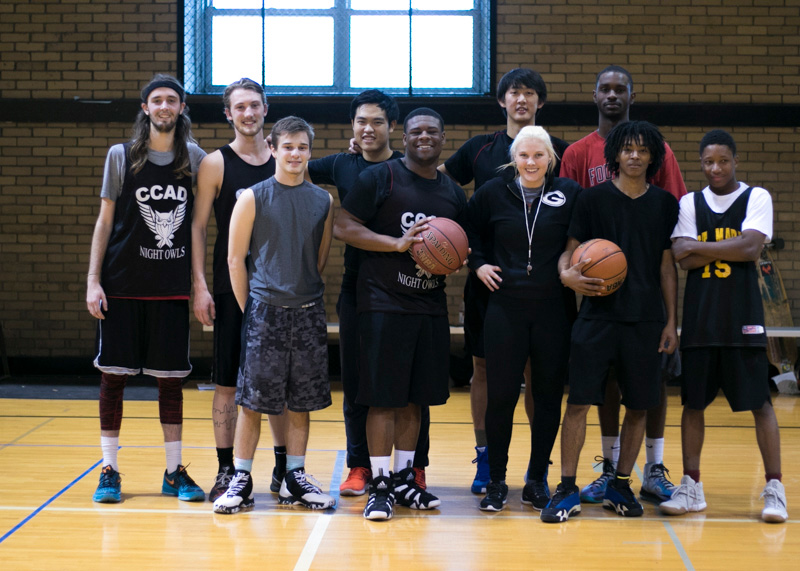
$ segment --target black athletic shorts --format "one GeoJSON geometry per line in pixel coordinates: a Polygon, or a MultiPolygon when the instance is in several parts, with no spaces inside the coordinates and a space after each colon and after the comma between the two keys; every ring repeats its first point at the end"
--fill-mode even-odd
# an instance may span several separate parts
{"type": "Polygon", "coordinates": [[[656,322],[643,322],[629,323],[578,318],[573,326],[570,355],[568,403],[580,405],[603,404],[608,368],[614,364],[623,405],[633,410],[646,410],[657,406],[661,399],[661,368],[662,358],[658,348],[664,324],[656,322]]]}
{"type": "Polygon", "coordinates": [[[189,300],[147,300],[108,298],[108,310],[104,312],[105,319],[98,321],[97,338],[97,351],[94,366],[103,372],[118,375],[135,375],[141,372],[159,378],[183,378],[189,375],[192,368],[189,361],[189,300]]]}
{"type": "Polygon", "coordinates": [[[464,328],[466,351],[474,357],[485,358],[484,333],[484,323],[489,301],[490,291],[477,276],[476,272],[470,271],[467,276],[464,289],[464,328]]]}
{"type": "Polygon", "coordinates": [[[716,397],[720,389],[722,389],[733,412],[759,410],[767,402],[771,402],[768,369],[768,359],[764,348],[746,347],[705,347],[684,349],[682,357],[683,372],[682,387],[682,403],[691,410],[704,410],[716,397]]]}
{"type": "Polygon", "coordinates": [[[243,314],[233,293],[214,294],[216,317],[214,322],[213,341],[213,352],[212,381],[220,386],[231,387],[236,387],[239,367],[241,348],[243,314]]]}
{"type": "Polygon", "coordinates": [[[445,404],[449,396],[449,325],[447,316],[415,315],[374,312],[359,313],[359,331],[361,350],[360,380],[357,403],[369,406],[402,408],[411,403],[423,406],[445,404]]]}

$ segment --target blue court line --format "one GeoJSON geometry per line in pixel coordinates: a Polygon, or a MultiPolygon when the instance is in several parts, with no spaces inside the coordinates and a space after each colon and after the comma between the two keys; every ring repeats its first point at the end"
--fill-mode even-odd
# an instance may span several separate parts
{"type": "Polygon", "coordinates": [[[82,474],[49,499],[1,537],[0,538],[0,544],[4,541],[58,498],[102,463],[102,459],[99,460],[82,474]]]}
{"type": "Polygon", "coordinates": [[[51,416],[49,419],[32,428],[28,431],[10,442],[2,444],[0,447],[0,451],[7,447],[13,445],[18,441],[47,424],[55,419],[51,416]]]}
{"type": "Polygon", "coordinates": [[[341,483],[342,476],[342,472],[344,468],[346,459],[346,451],[342,450],[338,450],[331,481],[329,494],[335,499],[337,507],[339,502],[340,496],[339,487],[341,483]]]}
{"type": "Polygon", "coordinates": [[[694,571],[694,568],[688,555],[683,547],[672,526],[669,522],[662,522],[666,529],[687,570],[694,571]]]}

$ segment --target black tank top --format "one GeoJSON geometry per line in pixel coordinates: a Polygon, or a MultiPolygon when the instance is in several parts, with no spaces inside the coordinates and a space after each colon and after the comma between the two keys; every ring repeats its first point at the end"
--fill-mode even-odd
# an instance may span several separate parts
{"type": "Polygon", "coordinates": [[[125,143],[126,168],[122,190],[115,204],[114,222],[103,264],[102,285],[108,296],[138,298],[188,297],[191,289],[191,223],[193,200],[192,177],[177,178],[173,172],[174,164],[160,166],[148,161],[136,175],[131,172],[129,162],[129,143],[125,143]]]}
{"type": "MultiPolygon", "coordinates": [[[[763,307],[758,285],[758,274],[754,262],[734,262],[717,260],[711,264],[688,271],[685,292],[681,339],[681,348],[717,346],[739,346],[766,347],[763,307]]],[[[698,241],[715,242],[740,235],[752,188],[748,187],[724,213],[717,213],[710,209],[701,191],[694,194],[698,241]]]]}
{"type": "Polygon", "coordinates": [[[249,164],[239,157],[229,144],[219,149],[222,155],[224,163],[224,170],[223,179],[219,194],[214,203],[215,216],[218,232],[214,248],[213,261],[213,290],[214,294],[232,293],[232,288],[227,261],[228,245],[230,230],[230,220],[239,191],[250,187],[273,176],[275,172],[275,160],[272,154],[266,163],[257,166],[249,164]]]}

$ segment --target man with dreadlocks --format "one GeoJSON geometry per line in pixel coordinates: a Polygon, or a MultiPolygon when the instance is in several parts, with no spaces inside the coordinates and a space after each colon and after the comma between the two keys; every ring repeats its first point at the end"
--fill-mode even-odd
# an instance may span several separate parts
{"type": "Polygon", "coordinates": [[[159,414],[166,448],[166,465],[161,492],[185,501],[204,501],[204,493],[189,476],[181,460],[182,410],[182,381],[191,371],[189,360],[189,301],[191,286],[191,221],[193,198],[193,177],[205,154],[193,140],[183,86],[172,76],[157,74],[141,91],[141,108],[135,121],[131,142],[111,146],[107,156],[101,193],[101,206],[92,241],[87,283],[87,309],[98,320],[96,366],[101,372],[99,405],[103,461],[99,484],[93,498],[95,502],[116,503],[121,501],[120,480],[117,459],[125,383],[128,376],[143,373],[156,377],[159,389],[159,414]]]}
{"type": "Polygon", "coordinates": [[[674,196],[647,181],[662,164],[665,154],[664,138],[655,126],[644,121],[631,121],[618,124],[606,137],[604,153],[609,170],[614,178],[584,191],[578,197],[567,234],[567,246],[559,261],[559,270],[562,283],[584,296],[578,318],[572,330],[568,402],[562,425],[561,454],[562,479],[540,519],[547,522],[562,522],[581,512],[580,491],[576,484],[577,465],[586,434],[586,416],[592,405],[603,402],[607,372],[610,366],[616,366],[619,387],[626,410],[616,471],[604,494],[602,506],[624,516],[642,516],[643,510],[630,487],[630,476],[644,437],[647,410],[657,405],[661,398],[661,353],[674,353],[677,343],[677,274],[671,250],[670,236],[677,221],[678,203],[674,196]],[[584,277],[581,273],[589,258],[570,267],[572,254],[579,244],[594,237],[614,241],[625,254],[628,264],[627,278],[616,292],[606,297],[601,296],[603,279],[584,277]]]}

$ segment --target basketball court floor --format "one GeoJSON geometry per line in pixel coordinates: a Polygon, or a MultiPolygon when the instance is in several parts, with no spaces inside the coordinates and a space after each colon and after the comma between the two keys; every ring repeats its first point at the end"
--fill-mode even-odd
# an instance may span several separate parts
{"type": "MultiPolygon", "coordinates": [[[[280,507],[268,488],[273,462],[270,432],[265,425],[254,468],[256,509],[238,515],[214,515],[210,502],[186,503],[159,494],[165,460],[155,400],[126,401],[119,456],[123,497],[121,504],[96,504],[90,499],[97,483],[101,459],[96,401],[92,399],[1,398],[0,407],[0,566],[3,570],[88,569],[438,569],[726,569],[796,570],[800,564],[800,397],[773,395],[782,434],[783,469],[790,519],[784,524],[761,523],[763,472],[750,413],[732,414],[721,396],[708,411],[702,471],[708,505],[706,512],[676,518],[662,516],[648,503],[643,518],[621,518],[597,505],[583,506],[583,514],[564,524],[544,524],[530,507],[519,504],[530,442],[521,398],[517,408],[508,477],[510,492],[507,510],[493,515],[477,509],[480,497],[468,492],[474,473],[474,446],[467,389],[455,389],[447,405],[432,410],[431,465],[427,471],[428,488],[443,500],[440,508],[426,513],[398,507],[391,522],[369,522],[361,516],[367,497],[338,498],[338,485],[346,475],[340,384],[334,384],[334,406],[313,415],[306,468],[338,499],[338,508],[322,512],[280,507]]],[[[190,383],[185,390],[184,462],[197,482],[207,491],[217,468],[210,417],[212,393],[190,383]]],[[[665,461],[674,482],[680,479],[680,405],[676,389],[670,390],[665,461]]],[[[578,475],[579,486],[595,478],[592,459],[601,449],[596,414],[592,410],[578,475]]],[[[551,488],[558,482],[558,444],[553,456],[551,488]]],[[[638,492],[644,453],[636,465],[634,489],[638,492]]]]}

